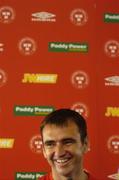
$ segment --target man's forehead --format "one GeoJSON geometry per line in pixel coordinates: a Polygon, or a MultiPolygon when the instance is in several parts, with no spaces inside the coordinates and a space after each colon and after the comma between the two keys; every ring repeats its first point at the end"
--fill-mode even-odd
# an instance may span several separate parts
{"type": "Polygon", "coordinates": [[[55,137],[57,138],[59,137],[61,139],[70,137],[74,136],[78,136],[76,135],[80,136],[80,134],[78,128],[75,124],[76,123],[68,123],[67,125],[63,126],[59,126],[52,124],[47,124],[44,128],[42,134],[44,139],[45,138],[49,138],[47,139],[51,138],[55,139],[55,137]]]}
{"type": "Polygon", "coordinates": [[[62,129],[60,130],[65,129],[77,129],[78,131],[78,127],[75,122],[74,122],[70,120],[67,120],[69,121],[62,123],[64,124],[56,124],[58,123],[54,124],[46,124],[44,127],[44,129],[49,129],[50,131],[50,129],[54,130],[55,129],[60,129],[58,130],[62,129]]]}

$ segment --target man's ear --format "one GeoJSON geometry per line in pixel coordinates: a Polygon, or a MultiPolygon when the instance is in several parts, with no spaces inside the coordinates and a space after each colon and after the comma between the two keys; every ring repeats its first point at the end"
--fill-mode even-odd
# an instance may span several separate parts
{"type": "Polygon", "coordinates": [[[90,143],[88,137],[86,137],[84,141],[84,145],[83,143],[84,149],[84,153],[88,153],[86,152],[90,151],[90,143]]]}

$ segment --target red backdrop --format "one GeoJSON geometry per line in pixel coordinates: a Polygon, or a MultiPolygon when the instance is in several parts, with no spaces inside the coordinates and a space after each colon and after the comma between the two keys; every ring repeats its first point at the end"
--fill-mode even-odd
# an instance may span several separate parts
{"type": "Polygon", "coordinates": [[[70,1],[56,0],[49,1],[49,0],[40,1],[34,0],[27,1],[5,0],[0,0],[0,180],[29,179],[35,179],[44,173],[49,171],[49,167],[42,154],[41,149],[41,144],[39,132],[40,124],[44,116],[55,109],[67,107],[75,110],[82,114],[86,119],[88,125],[91,148],[85,158],[85,167],[101,180],[105,180],[109,178],[115,179],[119,179],[119,86],[119,2],[111,0],[109,1],[89,0],[85,1],[71,0],[70,1]]]}

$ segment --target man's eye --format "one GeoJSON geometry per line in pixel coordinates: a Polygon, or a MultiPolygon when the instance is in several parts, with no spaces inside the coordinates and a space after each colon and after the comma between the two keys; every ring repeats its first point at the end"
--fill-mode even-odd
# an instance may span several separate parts
{"type": "Polygon", "coordinates": [[[64,144],[66,145],[70,145],[74,143],[72,140],[67,140],[63,142],[65,143],[64,144]]]}
{"type": "Polygon", "coordinates": [[[50,148],[54,146],[56,144],[52,142],[46,142],[45,145],[46,147],[50,148]]]}

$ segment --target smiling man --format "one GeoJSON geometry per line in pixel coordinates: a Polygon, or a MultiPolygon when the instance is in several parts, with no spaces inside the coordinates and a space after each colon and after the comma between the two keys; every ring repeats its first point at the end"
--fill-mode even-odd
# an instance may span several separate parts
{"type": "Polygon", "coordinates": [[[51,173],[45,176],[40,178],[40,180],[96,180],[96,179],[92,177],[89,173],[84,170],[83,165],[83,157],[85,153],[87,153],[88,149],[88,145],[87,128],[85,120],[80,114],[72,110],[68,109],[60,109],[51,113],[47,116],[45,118],[41,126],[41,132],[43,144],[43,153],[48,162],[51,167],[51,173]]]}

